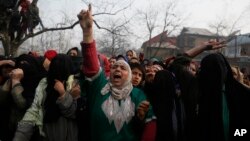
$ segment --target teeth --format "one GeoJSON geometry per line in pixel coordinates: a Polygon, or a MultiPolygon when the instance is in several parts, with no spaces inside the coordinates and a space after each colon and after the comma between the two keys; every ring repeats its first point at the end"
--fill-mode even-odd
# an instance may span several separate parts
{"type": "Polygon", "coordinates": [[[117,78],[121,78],[121,76],[117,74],[116,74],[112,77],[117,78]]]}

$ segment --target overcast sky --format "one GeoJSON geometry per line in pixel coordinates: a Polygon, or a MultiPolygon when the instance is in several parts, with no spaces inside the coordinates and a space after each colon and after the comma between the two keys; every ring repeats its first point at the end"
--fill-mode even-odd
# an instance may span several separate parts
{"type": "MultiPolygon", "coordinates": [[[[161,22],[163,18],[160,14],[162,14],[161,11],[164,11],[164,4],[171,0],[84,0],[88,2],[85,3],[81,0],[38,0],[38,6],[40,10],[40,16],[46,28],[47,27],[54,27],[56,23],[60,23],[66,15],[70,20],[75,21],[77,20],[76,16],[81,9],[87,9],[86,3],[93,3],[93,13],[98,13],[104,10],[102,9],[107,7],[102,2],[111,3],[115,3],[113,11],[124,7],[131,3],[131,6],[122,12],[119,13],[115,16],[108,16],[110,17],[122,20],[125,17],[131,20],[129,25],[134,34],[139,38],[132,36],[131,37],[132,42],[134,43],[133,47],[139,48],[143,42],[148,39],[148,33],[144,22],[143,24],[137,16],[138,10],[145,11],[149,9],[158,10],[160,16],[158,16],[158,23],[162,23],[161,22]],[[96,8],[99,6],[100,8],[96,8]]],[[[250,33],[250,0],[172,0],[176,2],[176,9],[174,10],[176,15],[184,19],[181,28],[174,35],[178,35],[182,27],[187,27],[206,28],[212,31],[208,25],[214,23],[221,20],[225,23],[229,25],[233,25],[233,23],[239,19],[235,26],[234,30],[241,30],[240,34],[250,33]]],[[[72,42],[72,46],[78,46],[79,48],[79,43],[82,39],[82,32],[78,24],[73,30],[69,30],[70,34],[73,34],[72,42]]],[[[109,26],[105,21],[107,17],[102,15],[100,16],[96,16],[94,17],[98,22],[101,26],[109,26]]],[[[95,35],[96,38],[103,30],[97,29],[95,35]]],[[[160,29],[153,32],[153,36],[159,34],[160,29]]],[[[32,42],[32,40],[28,40],[27,42],[32,42]]],[[[108,8],[106,9],[110,9],[110,4],[108,8]]]]}
{"type": "MultiPolygon", "coordinates": [[[[176,5],[176,13],[181,15],[186,18],[182,26],[190,27],[205,28],[209,29],[208,25],[217,21],[221,19],[227,23],[231,25],[234,21],[240,17],[240,21],[237,24],[236,28],[241,30],[241,34],[248,33],[250,32],[250,0],[174,0],[178,1],[176,5]]],[[[65,12],[69,18],[73,20],[77,20],[76,15],[82,9],[88,7],[80,0],[39,0],[38,5],[40,9],[40,14],[42,18],[45,25],[50,27],[51,25],[59,22],[62,20],[63,14],[61,13],[65,12]]],[[[138,10],[155,9],[159,9],[163,8],[162,5],[171,0],[87,0],[95,5],[99,5],[104,1],[111,3],[111,1],[118,3],[114,6],[118,9],[131,1],[132,5],[122,13],[119,13],[117,16],[123,17],[124,15],[129,18],[134,16],[138,10]]],[[[142,36],[139,34],[146,34],[145,26],[139,22],[135,18],[131,23],[132,29],[133,27],[137,30],[133,30],[138,36],[142,36]],[[142,28],[137,28],[138,24],[142,28]]],[[[78,40],[81,40],[81,31],[78,25],[74,30],[76,36],[74,44],[78,44],[78,40]]],[[[99,12],[100,9],[97,9],[93,8],[93,13],[99,12]]],[[[146,38],[144,39],[140,39],[138,44],[141,44],[146,38]]],[[[100,17],[94,17],[99,19],[100,17]]],[[[158,17],[159,19],[162,17],[158,17]]],[[[153,33],[156,35],[157,33],[153,33]]]]}

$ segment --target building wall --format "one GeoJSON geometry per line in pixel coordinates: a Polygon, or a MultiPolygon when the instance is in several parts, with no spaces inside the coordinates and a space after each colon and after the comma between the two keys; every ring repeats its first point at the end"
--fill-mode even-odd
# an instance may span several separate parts
{"type": "Polygon", "coordinates": [[[3,47],[0,47],[0,55],[4,55],[4,51],[3,47]]]}
{"type": "Polygon", "coordinates": [[[233,57],[248,56],[250,56],[250,44],[246,44],[242,45],[238,45],[237,47],[235,46],[229,46],[225,48],[225,56],[232,58],[233,57]]]}
{"type": "Polygon", "coordinates": [[[196,46],[200,45],[204,42],[209,41],[211,39],[213,39],[217,37],[215,36],[206,36],[202,35],[186,34],[180,34],[177,39],[177,46],[182,50],[180,51],[184,51],[184,52],[196,46]]]}
{"type": "MultiPolygon", "coordinates": [[[[214,35],[215,36],[210,36],[195,34],[191,34],[181,33],[177,38],[177,47],[181,48],[180,49],[180,52],[186,52],[186,51],[191,49],[192,48],[203,44],[203,43],[208,41],[212,39],[217,39],[218,37],[218,36],[214,35]]],[[[219,52],[221,53],[225,52],[224,49],[220,49],[218,50],[214,50],[202,52],[202,53],[195,57],[195,59],[200,60],[207,55],[211,53],[219,52]]],[[[218,39],[222,38],[224,37],[219,37],[220,38],[218,39]]]]}
{"type": "Polygon", "coordinates": [[[148,47],[146,48],[148,49],[144,50],[144,54],[148,56],[145,56],[145,58],[149,58],[147,59],[154,57],[161,59],[164,58],[171,56],[174,56],[178,54],[179,53],[180,53],[178,49],[172,48],[164,48],[152,47],[148,47]]]}
{"type": "Polygon", "coordinates": [[[242,56],[250,56],[250,44],[243,44],[245,45],[241,45],[240,54],[242,56]]]}

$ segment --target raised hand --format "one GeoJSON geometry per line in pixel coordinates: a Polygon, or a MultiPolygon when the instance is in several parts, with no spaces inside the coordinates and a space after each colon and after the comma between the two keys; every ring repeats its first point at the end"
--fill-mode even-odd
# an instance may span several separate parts
{"type": "Polygon", "coordinates": [[[146,101],[142,101],[139,105],[137,109],[137,115],[140,120],[143,120],[145,117],[147,112],[148,112],[150,104],[149,102],[145,100],[146,101]]]}
{"type": "Polygon", "coordinates": [[[11,74],[9,74],[12,81],[12,87],[19,83],[20,83],[20,82],[24,76],[24,73],[22,69],[18,68],[17,69],[13,69],[10,73],[11,74]]]}
{"type": "Polygon", "coordinates": [[[219,49],[225,47],[226,47],[226,41],[221,41],[211,40],[207,42],[205,42],[202,44],[198,46],[194,47],[189,50],[185,52],[185,54],[192,58],[198,55],[204,51],[207,50],[214,50],[219,49]]]}
{"type": "Polygon", "coordinates": [[[205,42],[204,45],[206,46],[206,50],[214,50],[222,48],[226,46],[226,43],[223,41],[210,40],[209,42],[205,42]]]}
{"type": "Polygon", "coordinates": [[[87,10],[83,10],[77,15],[79,20],[80,24],[81,27],[83,32],[84,42],[87,42],[88,43],[93,41],[93,24],[92,9],[91,5],[89,4],[88,10],[86,11],[87,10]]]}
{"type": "Polygon", "coordinates": [[[71,96],[75,99],[79,98],[81,93],[80,86],[78,82],[75,82],[70,91],[71,96]]]}
{"type": "Polygon", "coordinates": [[[65,90],[63,82],[59,81],[60,80],[55,80],[54,89],[58,92],[60,96],[64,96],[65,92],[65,90]]]}

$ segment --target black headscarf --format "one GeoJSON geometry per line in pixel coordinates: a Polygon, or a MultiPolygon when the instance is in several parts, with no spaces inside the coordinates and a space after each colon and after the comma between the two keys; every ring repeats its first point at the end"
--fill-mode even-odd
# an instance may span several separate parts
{"type": "Polygon", "coordinates": [[[77,53],[77,57],[82,57],[81,51],[77,48],[79,47],[74,47],[70,49],[69,49],[66,54],[69,55],[71,54],[69,53],[73,50],[75,50],[77,53]]]}
{"type": "Polygon", "coordinates": [[[170,66],[169,70],[165,70],[157,72],[153,83],[154,93],[151,95],[152,99],[151,103],[157,118],[157,140],[176,140],[180,141],[187,140],[194,140],[196,136],[196,117],[197,95],[196,79],[186,70],[186,66],[190,64],[191,59],[184,57],[179,57],[170,66]],[[180,89],[181,95],[178,97],[176,93],[176,89],[180,89]]]}
{"type": "Polygon", "coordinates": [[[58,81],[64,82],[65,89],[66,91],[66,82],[68,78],[72,73],[72,61],[69,56],[68,56],[64,54],[59,54],[54,58],[52,60],[49,69],[47,77],[47,85],[46,92],[47,94],[44,105],[45,107],[45,111],[44,122],[47,123],[56,121],[60,116],[61,115],[60,112],[59,108],[56,103],[57,98],[59,97],[59,93],[54,89],[55,81],[56,80],[60,80],[58,81]]]}
{"type": "Polygon", "coordinates": [[[16,62],[15,66],[16,68],[20,68],[23,70],[24,74],[24,76],[22,80],[21,81],[22,87],[23,85],[24,90],[22,93],[23,97],[26,99],[28,108],[32,103],[34,98],[36,87],[38,86],[39,82],[42,78],[46,76],[46,72],[44,70],[41,62],[36,58],[30,55],[24,54],[16,58],[16,62]]]}
{"type": "Polygon", "coordinates": [[[202,60],[199,75],[198,73],[199,83],[200,96],[199,105],[199,121],[201,126],[199,130],[201,137],[200,139],[206,141],[221,141],[225,140],[224,137],[222,105],[222,92],[224,86],[225,90],[225,95],[228,106],[229,112],[229,140],[239,140],[233,136],[236,129],[249,129],[250,121],[249,113],[249,109],[246,108],[250,106],[250,93],[249,89],[245,87],[232,77],[233,76],[230,65],[222,54],[212,54],[207,56],[202,60]]]}

